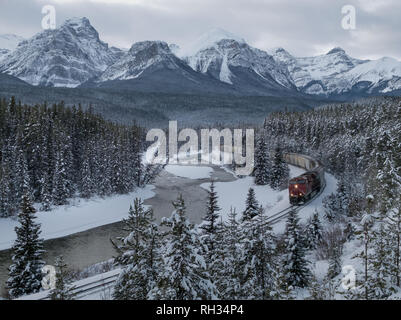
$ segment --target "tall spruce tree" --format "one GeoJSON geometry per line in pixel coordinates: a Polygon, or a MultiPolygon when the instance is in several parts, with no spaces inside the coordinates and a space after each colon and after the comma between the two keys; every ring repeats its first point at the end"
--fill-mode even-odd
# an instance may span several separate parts
{"type": "Polygon", "coordinates": [[[269,184],[270,180],[271,169],[271,165],[268,153],[267,146],[263,133],[258,138],[256,151],[255,152],[255,165],[254,170],[255,180],[255,184],[260,185],[265,185],[269,184]]]}
{"type": "Polygon", "coordinates": [[[246,201],[246,205],[245,209],[242,214],[242,221],[248,221],[258,215],[259,211],[259,206],[254,189],[253,188],[249,188],[246,201]]]}
{"type": "Polygon", "coordinates": [[[228,216],[228,221],[219,232],[218,252],[217,258],[216,279],[215,283],[221,299],[234,300],[242,299],[245,295],[243,285],[242,287],[243,279],[243,273],[242,244],[241,246],[243,234],[240,229],[240,225],[237,219],[237,213],[232,207],[228,216]]]}
{"type": "Polygon", "coordinates": [[[129,209],[129,217],[123,220],[125,227],[122,229],[128,234],[124,237],[118,238],[119,244],[112,242],[119,255],[115,259],[116,264],[122,266],[123,270],[120,274],[115,285],[113,293],[113,298],[117,300],[143,300],[149,298],[149,292],[156,286],[161,260],[161,254],[160,250],[161,244],[160,234],[157,227],[154,222],[153,213],[152,209],[145,209],[141,199],[136,198],[134,202],[134,207],[129,209]]]}
{"type": "Polygon", "coordinates": [[[285,279],[291,287],[295,287],[304,288],[308,286],[310,275],[310,271],[308,267],[308,262],[305,257],[305,243],[299,224],[299,219],[295,210],[291,210],[286,223],[285,236],[285,249],[283,265],[283,270],[285,275],[285,279]]]}
{"type": "Polygon", "coordinates": [[[278,190],[282,189],[285,185],[286,187],[289,177],[289,170],[288,166],[284,161],[282,152],[280,148],[276,147],[274,154],[273,160],[272,161],[271,176],[270,185],[273,189],[278,190]]]}
{"type": "Polygon", "coordinates": [[[312,217],[309,221],[307,225],[306,232],[306,240],[309,249],[316,249],[319,244],[322,240],[322,228],[318,213],[319,212],[315,211],[312,217]]]}
{"type": "Polygon", "coordinates": [[[162,224],[169,228],[168,237],[164,248],[163,267],[161,274],[162,279],[159,283],[158,287],[153,290],[151,296],[155,298],[179,300],[208,299],[212,299],[216,298],[216,291],[214,286],[206,269],[206,265],[200,251],[200,245],[199,237],[195,229],[189,223],[186,216],[186,209],[184,200],[181,194],[173,204],[175,209],[170,218],[164,218],[162,224]]]}
{"type": "Polygon", "coordinates": [[[9,277],[7,284],[10,296],[13,298],[37,292],[41,289],[42,269],[44,265],[42,258],[44,252],[43,247],[43,239],[39,239],[40,233],[40,225],[34,222],[35,216],[35,210],[31,203],[28,195],[24,195],[22,200],[21,209],[18,215],[19,226],[15,228],[17,238],[12,248],[13,253],[12,258],[12,264],[9,268],[9,277]]]}
{"type": "Polygon", "coordinates": [[[247,299],[260,299],[262,300],[271,299],[274,291],[275,271],[273,236],[271,232],[271,228],[267,223],[263,210],[260,211],[256,219],[245,221],[242,226],[244,230],[245,234],[243,238],[243,262],[245,281],[242,283],[243,289],[247,294],[247,299]]]}

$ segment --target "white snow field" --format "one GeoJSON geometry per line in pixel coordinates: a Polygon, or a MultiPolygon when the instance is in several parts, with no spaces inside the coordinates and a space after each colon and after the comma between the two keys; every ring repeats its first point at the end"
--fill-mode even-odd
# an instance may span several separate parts
{"type": "MultiPolygon", "coordinates": [[[[215,183],[215,189],[218,195],[218,203],[221,209],[221,215],[223,220],[227,219],[231,207],[235,208],[239,218],[242,212],[245,208],[245,203],[248,191],[251,186],[254,190],[258,201],[266,210],[266,217],[270,216],[290,206],[288,196],[288,188],[281,191],[274,190],[268,186],[259,186],[254,184],[254,178],[250,176],[230,182],[219,182],[215,183]]],[[[326,187],[322,193],[316,198],[309,202],[305,207],[300,210],[298,214],[300,218],[301,222],[305,222],[315,211],[322,212],[323,206],[322,201],[324,197],[336,191],[337,180],[331,175],[326,172],[326,187]]],[[[295,177],[305,172],[303,169],[290,165],[290,177],[295,177]]],[[[283,232],[285,227],[285,219],[273,225],[273,231],[277,233],[283,232]]],[[[207,190],[211,184],[205,183],[200,186],[207,190]]]]}
{"type": "Polygon", "coordinates": [[[209,178],[213,172],[213,168],[206,166],[199,166],[179,165],[167,165],[165,168],[166,171],[174,175],[181,177],[192,179],[200,179],[209,178]]]}
{"type": "MultiPolygon", "coordinates": [[[[36,213],[37,217],[36,222],[40,223],[42,232],[41,236],[44,240],[62,237],[87,230],[104,225],[120,221],[128,216],[128,207],[132,204],[134,199],[138,197],[144,200],[154,196],[154,185],[149,185],[144,188],[135,191],[125,195],[117,195],[109,197],[103,199],[98,197],[87,200],[83,199],[74,199],[75,203],[69,205],[57,207],[48,212],[40,211],[36,213]]],[[[18,225],[18,221],[10,218],[0,218],[0,251],[12,247],[16,236],[14,229],[18,225]]]]}

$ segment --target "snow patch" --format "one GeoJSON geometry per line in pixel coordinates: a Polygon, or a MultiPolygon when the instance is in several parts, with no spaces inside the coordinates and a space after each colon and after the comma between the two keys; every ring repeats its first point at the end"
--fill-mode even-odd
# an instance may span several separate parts
{"type": "MultiPolygon", "coordinates": [[[[84,231],[97,227],[121,221],[124,218],[128,218],[128,210],[134,199],[137,197],[143,200],[148,199],[154,196],[154,185],[147,185],[146,187],[135,191],[125,195],[117,195],[105,198],[95,198],[87,200],[83,199],[74,199],[77,201],[72,205],[60,206],[51,211],[45,212],[40,210],[36,214],[37,218],[35,222],[40,223],[42,232],[40,236],[46,240],[57,238],[84,231]]],[[[0,250],[11,248],[16,238],[14,228],[19,225],[18,221],[10,218],[0,218],[0,250]]]]}
{"type": "Polygon", "coordinates": [[[176,165],[167,165],[165,168],[166,171],[174,175],[185,178],[194,179],[200,179],[209,178],[213,172],[214,171],[211,167],[203,166],[198,166],[176,165]]]}

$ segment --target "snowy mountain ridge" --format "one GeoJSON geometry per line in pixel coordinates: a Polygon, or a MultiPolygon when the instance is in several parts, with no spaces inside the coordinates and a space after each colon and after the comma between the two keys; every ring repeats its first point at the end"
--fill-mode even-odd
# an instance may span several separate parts
{"type": "Polygon", "coordinates": [[[87,18],[74,18],[66,20],[59,28],[53,30],[45,30],[39,33],[27,40],[22,41],[17,48],[0,62],[0,71],[17,77],[31,84],[45,86],[75,87],[101,73],[118,58],[118,54],[111,50],[106,43],[102,42],[99,38],[98,32],[93,28],[87,18]]]}
{"type": "Polygon", "coordinates": [[[337,47],[331,50],[326,54],[313,57],[295,57],[282,48],[274,49],[270,51],[276,61],[280,62],[286,65],[298,90],[310,94],[324,95],[339,94],[350,92],[358,86],[363,86],[368,93],[387,92],[400,89],[401,85],[400,79],[401,75],[401,62],[391,58],[383,58],[376,60],[361,60],[350,57],[342,48],[337,47]]]}
{"type": "Polygon", "coordinates": [[[0,60],[4,59],[6,55],[13,51],[24,38],[13,34],[0,34],[0,60]]]}
{"type": "MultiPolygon", "coordinates": [[[[76,87],[94,79],[94,83],[121,80],[142,79],[144,70],[175,70],[184,76],[182,81],[199,82],[213,80],[232,87],[228,91],[257,95],[307,94],[326,97],[347,94],[376,94],[387,93],[401,89],[401,62],[391,58],[383,58],[373,61],[356,59],[348,55],[342,48],[336,47],[325,54],[312,57],[295,57],[283,48],[276,48],[265,51],[252,47],[241,37],[219,28],[212,29],[187,45],[168,44],[162,41],[145,41],[134,43],[129,51],[109,46],[100,40],[99,35],[87,18],[74,18],[66,20],[58,29],[43,31],[26,40],[14,35],[0,35],[0,73],[5,73],[19,78],[33,85],[63,87],[76,87]],[[189,76],[184,64],[204,77],[189,76]]],[[[175,90],[180,93],[182,80],[171,85],[180,84],[175,90]]]]}

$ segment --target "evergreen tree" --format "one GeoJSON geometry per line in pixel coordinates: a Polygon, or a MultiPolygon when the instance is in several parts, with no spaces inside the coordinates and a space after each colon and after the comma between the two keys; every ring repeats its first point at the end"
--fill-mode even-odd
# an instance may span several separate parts
{"type": "Polygon", "coordinates": [[[63,255],[57,257],[55,263],[56,273],[56,277],[55,288],[51,290],[49,296],[51,300],[73,300],[74,296],[73,289],[75,288],[69,284],[68,277],[68,273],[67,269],[68,267],[64,260],[63,255]]]}
{"type": "Polygon", "coordinates": [[[263,134],[261,134],[258,139],[257,146],[255,153],[255,165],[254,170],[255,180],[255,184],[260,185],[265,185],[269,184],[270,180],[270,174],[271,170],[270,161],[268,153],[266,141],[265,140],[263,134]]]}
{"type": "Polygon", "coordinates": [[[320,222],[319,215],[317,211],[315,211],[307,226],[306,233],[306,238],[307,244],[309,249],[316,249],[319,244],[322,240],[322,227],[320,222]]]}
{"type": "Polygon", "coordinates": [[[220,208],[218,205],[218,197],[214,186],[214,182],[212,181],[210,186],[210,190],[208,190],[208,196],[207,203],[206,214],[200,227],[201,231],[202,240],[206,245],[208,249],[208,255],[209,255],[207,259],[210,261],[212,258],[215,247],[215,239],[217,231],[217,227],[219,215],[220,208]]]}
{"type": "Polygon", "coordinates": [[[390,278],[391,248],[389,245],[389,239],[387,231],[382,222],[380,226],[377,230],[373,232],[372,249],[372,253],[369,257],[369,274],[368,278],[369,280],[367,284],[369,293],[369,299],[387,299],[395,290],[390,283],[390,278]]]}
{"type": "Polygon", "coordinates": [[[173,204],[175,209],[170,218],[164,218],[162,224],[169,228],[169,235],[164,249],[162,279],[159,283],[159,285],[152,293],[152,297],[177,300],[210,299],[216,298],[215,288],[206,269],[206,265],[200,251],[200,243],[198,235],[194,228],[189,223],[186,217],[186,207],[181,194],[173,204]]]}
{"type": "Polygon", "coordinates": [[[283,157],[281,150],[277,147],[274,154],[271,172],[271,178],[270,185],[273,189],[278,190],[282,189],[283,187],[288,185],[287,184],[289,179],[289,170],[288,165],[284,162],[283,157]]]}
{"type": "Polygon", "coordinates": [[[369,251],[373,236],[372,226],[373,228],[375,218],[372,213],[372,209],[369,207],[369,212],[365,212],[361,220],[360,224],[360,228],[361,229],[357,230],[358,239],[362,241],[363,245],[363,250],[354,257],[356,258],[360,258],[363,264],[364,270],[362,279],[357,279],[357,287],[355,291],[351,293],[354,298],[363,299],[368,300],[371,296],[370,288],[369,281],[370,283],[369,262],[369,251]]]}
{"type": "Polygon", "coordinates": [[[398,202],[398,207],[394,209],[389,211],[386,221],[387,225],[387,235],[386,235],[389,240],[390,258],[392,262],[390,264],[390,272],[392,276],[392,282],[398,287],[400,287],[401,269],[401,214],[401,193],[398,202]]]}
{"type": "Polygon", "coordinates": [[[252,219],[254,217],[258,215],[259,211],[259,206],[254,189],[253,188],[249,188],[246,201],[246,207],[242,214],[242,221],[248,221],[252,219]]]}
{"type": "Polygon", "coordinates": [[[28,195],[23,197],[20,213],[18,215],[19,226],[15,228],[17,238],[12,248],[13,253],[12,258],[12,264],[9,268],[9,278],[7,282],[7,286],[9,290],[9,294],[13,298],[37,292],[41,289],[42,269],[44,263],[42,260],[42,256],[44,252],[43,247],[43,240],[39,238],[40,232],[40,226],[34,222],[35,216],[35,209],[33,208],[28,195]]]}
{"type": "Polygon", "coordinates": [[[273,237],[271,232],[271,228],[267,223],[263,210],[262,210],[255,219],[249,221],[245,221],[242,227],[244,229],[245,235],[243,241],[243,261],[245,280],[242,285],[244,290],[247,294],[247,299],[260,299],[264,300],[272,298],[273,293],[275,264],[273,254],[274,249],[273,244],[273,237]]]}
{"type": "Polygon", "coordinates": [[[68,191],[67,180],[66,169],[64,160],[61,152],[58,152],[57,154],[55,171],[53,178],[53,194],[52,198],[55,205],[63,205],[67,204],[68,191]]]}
{"type": "Polygon", "coordinates": [[[333,249],[333,253],[331,255],[329,259],[329,266],[327,276],[330,279],[332,279],[339,275],[342,271],[341,259],[342,251],[342,246],[339,245],[333,249]]]}
{"type": "Polygon", "coordinates": [[[44,176],[41,180],[41,196],[42,204],[40,208],[40,210],[45,211],[49,211],[51,210],[52,198],[52,192],[51,192],[49,184],[50,184],[50,178],[48,174],[46,172],[44,176]]]}
{"type": "Polygon", "coordinates": [[[242,285],[243,281],[242,252],[242,248],[241,244],[242,240],[242,233],[239,227],[239,223],[237,220],[237,213],[232,207],[228,216],[228,222],[218,234],[220,239],[218,248],[217,257],[218,262],[216,267],[217,275],[215,283],[220,294],[220,299],[237,300],[243,298],[246,294],[242,285]]]}
{"type": "Polygon", "coordinates": [[[299,225],[299,219],[295,210],[291,210],[286,223],[285,236],[285,251],[283,265],[286,280],[290,286],[303,288],[308,286],[310,276],[310,271],[308,267],[308,263],[305,257],[305,253],[304,240],[299,225]]]}
{"type": "Polygon", "coordinates": [[[218,197],[214,186],[214,182],[212,181],[208,195],[206,211],[206,214],[200,227],[200,239],[204,246],[203,245],[204,250],[203,254],[207,268],[213,282],[217,273],[217,266],[220,262],[218,259],[220,258],[217,252],[219,248],[217,248],[218,244],[218,236],[221,236],[221,232],[222,224],[219,224],[218,221],[220,208],[218,205],[218,197]]]}
{"type": "Polygon", "coordinates": [[[161,246],[160,237],[157,226],[153,223],[153,211],[150,209],[145,209],[141,200],[136,198],[134,202],[134,207],[129,209],[129,217],[123,220],[125,226],[123,230],[128,233],[127,236],[118,239],[121,245],[113,244],[119,255],[115,259],[116,264],[123,266],[123,270],[120,274],[114,287],[113,298],[119,300],[143,300],[148,298],[150,292],[157,283],[157,276],[159,272],[161,260],[159,251],[161,246]]]}

